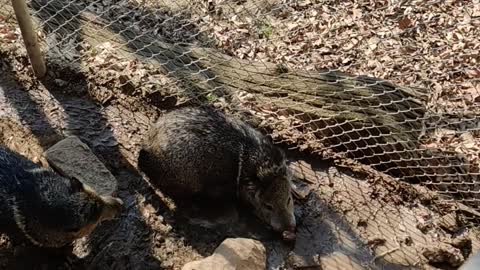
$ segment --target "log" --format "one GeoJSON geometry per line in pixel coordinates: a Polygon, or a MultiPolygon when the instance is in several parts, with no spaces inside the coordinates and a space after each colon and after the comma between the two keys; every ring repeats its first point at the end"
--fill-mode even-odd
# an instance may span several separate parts
{"type": "MultiPolygon", "coordinates": [[[[469,162],[460,154],[422,148],[420,138],[435,130],[428,124],[438,122],[440,118],[426,108],[428,93],[425,89],[401,87],[380,79],[363,76],[355,76],[335,71],[308,72],[290,69],[272,63],[247,61],[226,55],[212,48],[199,47],[192,44],[187,45],[171,44],[166,40],[141,32],[130,25],[124,25],[98,14],[86,11],[84,3],[68,4],[61,0],[48,1],[38,0],[31,3],[38,23],[42,26],[49,42],[43,44],[51,53],[60,52],[55,57],[69,56],[63,63],[81,62],[82,54],[70,45],[83,41],[95,47],[109,41],[115,49],[116,57],[136,60],[153,65],[166,77],[173,79],[181,85],[181,93],[169,88],[164,95],[186,96],[195,99],[201,99],[214,89],[216,94],[230,97],[241,90],[255,95],[255,106],[259,108],[266,105],[275,109],[273,116],[281,115],[299,120],[304,124],[288,127],[289,131],[295,130],[304,135],[304,138],[296,138],[295,143],[305,143],[309,152],[320,152],[331,149],[391,175],[415,183],[421,183],[441,190],[458,189],[459,184],[468,191],[469,187],[456,179],[460,175],[469,183],[469,162]],[[51,42],[56,34],[60,38],[70,37],[71,41],[51,42]]],[[[154,102],[155,92],[146,89],[146,102],[154,102]]],[[[270,132],[275,132],[280,120],[267,126],[270,132]]],[[[102,84],[97,78],[99,74],[92,74],[88,77],[98,84],[102,84]]],[[[84,65],[81,71],[87,74],[92,72],[84,65]]],[[[280,131],[280,139],[285,142],[292,138],[285,138],[280,131]]],[[[147,20],[149,15],[147,10],[142,19],[147,20]]],[[[463,193],[458,196],[463,198],[468,195],[463,193]]]]}

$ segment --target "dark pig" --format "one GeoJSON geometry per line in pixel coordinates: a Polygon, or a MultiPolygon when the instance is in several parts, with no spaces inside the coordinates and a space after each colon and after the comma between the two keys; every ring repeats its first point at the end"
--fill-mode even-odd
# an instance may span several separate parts
{"type": "Polygon", "coordinates": [[[139,154],[138,161],[138,166],[150,179],[151,184],[173,199],[180,198],[189,198],[199,195],[216,200],[225,200],[236,198],[252,207],[255,214],[263,221],[268,224],[276,231],[281,232],[285,240],[294,241],[296,223],[294,213],[294,205],[291,193],[291,182],[284,152],[273,144],[267,137],[244,122],[209,108],[198,108],[187,107],[170,112],[164,115],[152,126],[139,154]]]}
{"type": "Polygon", "coordinates": [[[123,208],[123,204],[120,199],[108,196],[100,196],[88,186],[75,179],[66,178],[49,169],[39,166],[22,155],[0,146],[0,232],[6,233],[14,244],[30,243],[36,246],[53,248],[66,246],[76,239],[90,234],[101,221],[113,219],[123,208]]]}

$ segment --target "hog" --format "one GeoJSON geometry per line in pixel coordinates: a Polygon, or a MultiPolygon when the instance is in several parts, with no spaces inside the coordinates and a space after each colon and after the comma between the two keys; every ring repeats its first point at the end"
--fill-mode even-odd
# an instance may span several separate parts
{"type": "Polygon", "coordinates": [[[108,196],[100,196],[92,188],[76,179],[61,176],[54,171],[36,164],[24,156],[0,145],[0,232],[7,234],[14,245],[31,245],[36,247],[59,248],[68,245],[76,239],[90,234],[100,222],[114,218],[123,210],[123,202],[119,198],[108,196]]]}
{"type": "Polygon", "coordinates": [[[197,196],[220,201],[234,199],[250,207],[259,219],[271,226],[274,230],[282,233],[285,240],[294,240],[296,223],[294,212],[294,204],[291,192],[291,177],[286,162],[285,153],[273,144],[269,138],[242,121],[208,107],[185,107],[164,114],[151,127],[143,143],[138,156],[138,168],[148,177],[151,184],[163,193],[175,200],[197,196]]]}

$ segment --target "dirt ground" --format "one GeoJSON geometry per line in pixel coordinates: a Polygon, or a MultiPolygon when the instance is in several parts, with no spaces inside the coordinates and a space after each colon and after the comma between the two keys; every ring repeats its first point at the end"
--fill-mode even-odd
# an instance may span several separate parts
{"type": "MultiPolygon", "coordinates": [[[[294,151],[287,152],[295,172],[296,212],[298,223],[297,241],[294,246],[285,245],[246,211],[230,208],[229,215],[209,213],[210,218],[185,218],[172,212],[157,190],[152,190],[135,166],[139,144],[150,123],[167,109],[166,103],[154,104],[112,88],[103,63],[88,62],[93,71],[87,76],[98,76],[93,82],[80,74],[56,70],[44,82],[34,81],[17,32],[11,39],[17,50],[10,55],[0,42],[0,143],[48,166],[41,153],[67,135],[74,134],[87,144],[118,179],[119,195],[128,208],[118,219],[103,224],[90,236],[75,243],[72,254],[46,258],[45,251],[35,250],[16,258],[6,236],[0,236],[0,269],[9,269],[14,264],[24,260],[27,269],[180,269],[185,263],[210,255],[224,238],[240,236],[259,239],[267,246],[268,269],[457,269],[469,255],[480,249],[480,234],[469,218],[478,214],[470,212],[468,217],[459,205],[440,203],[436,200],[440,195],[418,186],[407,184],[351,164],[329,162],[294,151]],[[102,75],[107,78],[104,85],[93,85],[102,80],[102,75]]],[[[225,8],[216,27],[211,27],[211,17],[203,16],[199,26],[215,30],[215,34],[225,52],[239,57],[273,61],[284,59],[293,67],[307,67],[308,71],[323,63],[323,67],[352,69],[358,73],[367,71],[401,83],[419,84],[424,75],[418,71],[431,63],[426,60],[419,66],[403,65],[407,70],[397,68],[403,63],[419,61],[416,57],[390,53],[399,50],[395,39],[410,34],[412,39],[420,39],[422,35],[414,35],[417,23],[414,15],[402,21],[408,25],[394,38],[383,37],[381,41],[361,42],[350,37],[351,31],[344,31],[343,46],[315,44],[305,52],[304,44],[311,43],[308,34],[321,31],[315,28],[297,40],[310,25],[300,26],[322,20],[318,16],[350,12],[350,6],[336,8],[304,18],[300,16],[288,31],[291,39],[284,41],[280,35],[285,12],[281,9],[262,26],[243,31],[246,24],[225,7],[230,1],[219,1],[225,8]],[[363,53],[362,47],[371,47],[373,55],[382,52],[378,57],[363,53]],[[369,58],[378,62],[374,71],[369,70],[369,58]],[[286,56],[276,52],[288,50],[292,53],[286,56]],[[313,63],[302,63],[302,59],[314,59],[313,63]],[[358,42],[358,46],[351,47],[347,41],[358,42]],[[251,45],[252,40],[261,40],[259,45],[251,45]],[[251,33],[261,31],[263,39],[251,33]],[[388,54],[395,59],[382,57],[388,54]],[[330,49],[323,52],[319,47],[330,49]]],[[[392,17],[387,9],[384,17],[367,16],[370,9],[368,1],[356,1],[362,3],[346,21],[340,16],[330,16],[332,29],[349,29],[361,36],[352,20],[359,20],[370,26],[370,19],[377,23],[386,19],[396,22],[400,15],[392,17]]],[[[180,42],[198,42],[183,37],[202,37],[182,19],[165,21],[176,24],[163,23],[158,37],[180,42]]],[[[110,1],[100,1],[96,12],[116,19],[128,6],[102,13],[110,1]]],[[[75,50],[67,50],[70,43],[58,43],[60,50],[49,50],[50,61],[58,51],[67,59],[75,50]]],[[[426,82],[434,80],[447,89],[454,87],[446,84],[450,79],[443,70],[426,82]]],[[[278,6],[301,11],[318,7],[305,0],[306,5],[278,6]]],[[[370,33],[398,31],[397,24],[391,23],[370,33]]],[[[470,79],[470,62],[465,62],[463,78],[470,79]]],[[[126,26],[139,16],[122,16],[126,26]]],[[[143,79],[151,77],[139,68],[132,78],[143,72],[143,79]]],[[[238,1],[239,5],[252,5],[253,1],[238,1]]],[[[344,4],[337,1],[324,1],[333,6],[344,4]]],[[[327,36],[328,43],[336,43],[335,37],[327,36]]],[[[414,48],[423,58],[422,46],[414,48]]],[[[134,12],[142,14],[143,10],[137,7],[134,12]]],[[[479,37],[470,30],[468,36],[479,37]]],[[[434,13],[443,13],[435,6],[434,13]]],[[[159,13],[160,19],[169,14],[159,13]]],[[[161,87],[169,85],[153,82],[161,87]]],[[[190,1],[174,1],[178,4],[190,1]]],[[[338,35],[334,31],[325,34],[338,35]]]]}
{"type": "MultiPolygon", "coordinates": [[[[440,207],[433,202],[436,195],[411,185],[396,182],[389,178],[357,173],[297,152],[288,152],[296,178],[298,231],[295,246],[286,245],[247,213],[241,212],[238,218],[233,215],[224,222],[219,219],[186,219],[173,213],[155,191],[151,189],[136,168],[135,158],[140,141],[148,126],[163,111],[146,106],[135,106],[135,100],[100,105],[86,88],[87,83],[78,77],[66,86],[59,87],[54,81],[36,82],[29,79],[30,74],[13,69],[10,61],[1,61],[0,93],[0,142],[34,160],[46,165],[42,152],[67,134],[78,135],[111,170],[119,182],[119,195],[128,209],[116,220],[103,224],[89,237],[75,242],[72,254],[45,261],[37,252],[26,256],[35,269],[179,269],[187,262],[210,255],[218,244],[227,237],[241,236],[259,239],[267,246],[269,269],[337,269],[355,268],[366,269],[456,269],[480,244],[476,229],[470,229],[462,215],[447,206],[440,207]]],[[[7,239],[4,235],[0,240],[0,268],[6,268],[17,261],[7,239]]]]}

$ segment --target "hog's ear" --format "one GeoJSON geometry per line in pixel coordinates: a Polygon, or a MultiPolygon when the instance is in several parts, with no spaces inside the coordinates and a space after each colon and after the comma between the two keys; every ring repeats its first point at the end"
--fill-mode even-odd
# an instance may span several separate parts
{"type": "Polygon", "coordinates": [[[79,192],[85,191],[84,190],[84,184],[76,177],[70,177],[71,187],[71,189],[72,193],[79,192]]]}
{"type": "Polygon", "coordinates": [[[271,165],[267,167],[259,167],[257,171],[257,176],[259,180],[260,185],[268,185],[272,183],[278,179],[278,178],[287,174],[286,168],[287,167],[283,164],[279,165],[271,165]]]}
{"type": "Polygon", "coordinates": [[[70,177],[71,180],[73,192],[83,192],[95,197],[98,197],[99,195],[91,186],[81,181],[79,178],[75,177],[70,177]]]}

